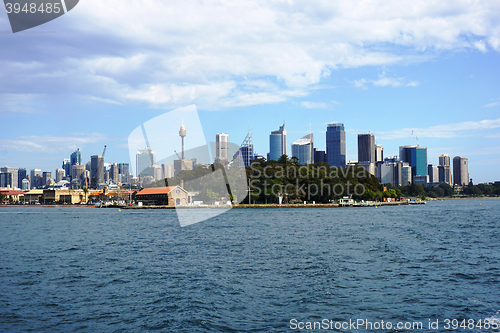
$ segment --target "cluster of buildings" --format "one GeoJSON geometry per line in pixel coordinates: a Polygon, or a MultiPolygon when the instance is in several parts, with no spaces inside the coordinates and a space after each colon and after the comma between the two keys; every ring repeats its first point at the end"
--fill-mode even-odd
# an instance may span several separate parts
{"type": "MultiPolygon", "coordinates": [[[[393,186],[403,186],[413,183],[425,186],[436,186],[443,183],[459,188],[469,184],[468,158],[457,156],[452,159],[446,153],[440,156],[438,165],[428,164],[427,148],[416,145],[399,146],[399,156],[384,157],[384,150],[382,145],[376,144],[374,133],[358,134],[357,140],[358,154],[358,160],[352,161],[346,161],[346,135],[344,123],[333,123],[326,126],[326,151],[314,149],[314,140],[312,132],[291,144],[291,154],[287,154],[287,134],[284,123],[277,131],[272,131],[269,137],[269,144],[270,150],[267,156],[267,160],[277,160],[284,154],[294,157],[302,164],[308,164],[324,162],[332,167],[343,168],[350,166],[362,166],[370,173],[378,178],[381,183],[389,183],[393,186]]],[[[250,153],[243,154],[246,166],[251,163],[252,158],[245,158],[247,156],[260,157],[253,153],[253,145],[249,143],[251,140],[241,146],[242,151],[250,153]]]]}
{"type": "MultiPolygon", "coordinates": [[[[340,123],[327,124],[326,133],[326,151],[314,148],[313,132],[292,143],[290,155],[287,151],[287,133],[284,123],[278,130],[270,132],[268,160],[278,160],[283,155],[295,157],[300,164],[326,163],[332,167],[343,168],[356,165],[364,167],[368,172],[378,177],[380,183],[389,183],[396,187],[412,183],[430,186],[446,183],[452,186],[463,186],[469,183],[468,158],[457,156],[452,159],[446,153],[440,156],[438,165],[428,164],[427,148],[416,145],[400,146],[398,156],[384,157],[383,145],[376,144],[374,133],[358,134],[357,142],[358,150],[358,161],[346,161],[346,134],[344,124],[340,123]]],[[[1,167],[0,172],[0,188],[11,190],[56,189],[117,189],[121,186],[144,186],[161,179],[174,177],[183,170],[192,170],[196,164],[196,159],[186,159],[184,151],[185,127],[181,126],[179,133],[182,141],[182,150],[174,164],[157,164],[155,153],[149,146],[136,152],[136,174],[131,174],[129,163],[104,163],[105,148],[102,155],[92,155],[89,161],[83,164],[80,149],[75,150],[68,159],[64,159],[61,168],[57,168],[55,172],[32,169],[29,173],[23,168],[1,167]]],[[[228,165],[232,158],[229,152],[229,134],[219,132],[216,136],[216,151],[214,162],[228,165]]],[[[253,142],[252,132],[250,130],[239,149],[245,166],[249,166],[255,158],[265,158],[255,153],[253,142]]]]}

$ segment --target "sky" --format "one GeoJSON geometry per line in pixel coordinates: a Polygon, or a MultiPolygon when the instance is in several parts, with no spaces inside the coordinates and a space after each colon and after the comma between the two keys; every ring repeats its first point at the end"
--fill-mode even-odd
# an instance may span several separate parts
{"type": "Polygon", "coordinates": [[[228,133],[230,142],[240,144],[251,127],[256,152],[265,156],[269,150],[269,134],[285,122],[288,135],[288,152],[292,142],[313,131],[315,148],[324,149],[327,123],[342,122],[347,130],[347,160],[357,160],[357,133],[374,133],[377,144],[384,145],[384,156],[395,156],[402,145],[415,144],[428,148],[428,163],[438,165],[438,155],[463,156],[469,158],[469,173],[474,183],[500,181],[500,1],[351,1],[347,2],[278,0],[274,1],[105,1],[83,0],[70,12],[46,24],[13,34],[4,8],[0,8],[0,165],[54,172],[76,148],[80,148],[84,162],[107,146],[105,162],[130,162],[127,139],[134,129],[151,119],[173,110],[192,105],[196,106],[207,142],[214,141],[218,132],[228,133]]]}

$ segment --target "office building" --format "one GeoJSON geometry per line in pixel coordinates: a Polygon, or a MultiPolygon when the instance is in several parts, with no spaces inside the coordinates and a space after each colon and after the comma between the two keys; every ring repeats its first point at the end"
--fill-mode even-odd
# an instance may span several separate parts
{"type": "Polygon", "coordinates": [[[72,181],[74,180],[83,182],[84,178],[85,170],[85,166],[83,165],[73,165],[71,175],[72,181]]]}
{"type": "Polygon", "coordinates": [[[52,176],[52,172],[47,171],[42,173],[42,186],[49,186],[51,185],[51,181],[53,180],[52,176]]]}
{"type": "Polygon", "coordinates": [[[166,179],[175,177],[174,176],[174,169],[173,165],[169,164],[162,164],[162,178],[166,179]]]}
{"type": "Polygon", "coordinates": [[[270,135],[270,149],[269,156],[268,160],[272,160],[277,161],[283,155],[287,154],[287,135],[285,127],[285,123],[276,131],[272,131],[270,135]]]}
{"type": "Polygon", "coordinates": [[[301,165],[310,164],[314,164],[314,151],[313,134],[311,133],[294,142],[291,147],[292,149],[292,157],[296,157],[301,165]]]}
{"type": "Polygon", "coordinates": [[[130,168],[128,163],[118,163],[119,181],[121,183],[128,183],[130,179],[130,168]]]}
{"type": "Polygon", "coordinates": [[[442,154],[439,158],[439,164],[438,168],[439,176],[439,183],[445,183],[451,186],[453,181],[452,176],[450,160],[450,156],[446,154],[442,154]]]}
{"type": "Polygon", "coordinates": [[[358,163],[366,162],[373,163],[376,161],[375,156],[375,139],[374,134],[358,134],[358,163]]]}
{"type": "Polygon", "coordinates": [[[80,165],[82,164],[81,157],[81,153],[79,148],[76,149],[70,156],[70,165],[72,166],[76,165],[80,165]]]}
{"type": "Polygon", "coordinates": [[[162,171],[161,166],[157,165],[153,165],[148,168],[148,175],[152,177],[153,177],[154,181],[162,179],[162,171]]]}
{"type": "Polygon", "coordinates": [[[456,185],[461,186],[461,185],[465,186],[469,184],[468,162],[468,158],[463,157],[459,156],[457,156],[453,158],[453,181],[454,185],[456,185]]]}
{"type": "Polygon", "coordinates": [[[21,182],[21,189],[24,191],[28,191],[30,188],[30,181],[26,178],[24,178],[21,182]]]}
{"type": "Polygon", "coordinates": [[[410,164],[411,170],[412,178],[416,176],[427,176],[427,148],[418,146],[400,146],[399,151],[399,156],[401,161],[410,164]]]}
{"type": "Polygon", "coordinates": [[[386,158],[384,162],[380,167],[380,177],[379,179],[381,184],[385,184],[389,183],[395,187],[401,186],[403,182],[403,164],[398,157],[394,157],[390,158],[386,158]]]}
{"type": "Polygon", "coordinates": [[[319,150],[316,148],[314,148],[314,163],[316,164],[321,162],[326,163],[327,163],[327,160],[326,151],[319,150]]]}
{"type": "Polygon", "coordinates": [[[375,162],[383,162],[384,160],[383,150],[383,146],[381,145],[377,145],[376,143],[375,148],[375,162]]]}
{"type": "Polygon", "coordinates": [[[412,180],[412,169],[410,165],[408,163],[404,162],[403,161],[402,172],[402,186],[405,186],[411,184],[412,180]]]}
{"type": "Polygon", "coordinates": [[[346,168],[346,140],[344,124],[340,123],[333,123],[327,125],[326,138],[326,156],[327,162],[330,166],[340,168],[346,168]]]}
{"type": "Polygon", "coordinates": [[[62,169],[64,169],[66,175],[71,175],[71,164],[70,159],[64,159],[62,165],[62,169]]]}
{"type": "MultiPolygon", "coordinates": [[[[35,179],[37,175],[38,176],[41,177],[41,173],[42,174],[40,169],[33,169],[31,170],[30,171],[30,177],[31,187],[32,189],[37,188],[38,188],[35,183],[35,179]]],[[[41,187],[41,184],[40,185],[41,187]]]]}
{"type": "Polygon", "coordinates": [[[109,178],[112,183],[116,184],[120,183],[119,174],[119,169],[118,164],[114,163],[112,163],[109,170],[109,178]]]}
{"type": "Polygon", "coordinates": [[[9,172],[0,172],[0,188],[8,188],[13,189],[13,174],[9,172]]]}
{"type": "Polygon", "coordinates": [[[28,178],[27,171],[25,168],[19,168],[18,171],[18,184],[22,189],[22,182],[23,180],[28,178]]]}
{"type": "Polygon", "coordinates": [[[228,134],[224,133],[218,133],[220,134],[216,134],[216,156],[214,162],[215,164],[219,163],[225,166],[229,165],[229,145],[228,134]]]}
{"type": "Polygon", "coordinates": [[[0,172],[4,173],[8,173],[12,174],[11,180],[11,184],[10,184],[12,189],[16,189],[19,188],[18,175],[19,169],[17,168],[9,167],[5,166],[7,167],[2,167],[0,170],[0,172]]]}
{"type": "Polygon", "coordinates": [[[439,185],[439,171],[438,166],[437,166],[430,164],[428,166],[428,180],[429,186],[435,186],[439,185]]]}
{"type": "Polygon", "coordinates": [[[55,178],[56,183],[57,183],[63,180],[63,179],[66,175],[66,173],[64,169],[57,168],[55,172],[56,180],[55,178]]]}
{"type": "Polygon", "coordinates": [[[151,148],[147,147],[146,149],[142,150],[138,150],[138,151],[136,155],[136,173],[137,177],[142,176],[142,177],[150,175],[149,174],[149,167],[156,164],[156,160],[154,151],[151,148]]]}
{"type": "Polygon", "coordinates": [[[100,184],[104,183],[105,179],[104,170],[104,160],[103,156],[96,155],[92,155],[91,158],[90,164],[91,169],[90,171],[91,187],[94,188],[98,188],[100,184]]]}

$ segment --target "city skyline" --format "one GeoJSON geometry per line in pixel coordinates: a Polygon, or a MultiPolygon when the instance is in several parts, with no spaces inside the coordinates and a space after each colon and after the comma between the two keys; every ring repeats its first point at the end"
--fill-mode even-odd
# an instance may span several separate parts
{"type": "Polygon", "coordinates": [[[3,126],[0,136],[0,165],[55,171],[68,152],[80,148],[85,162],[108,145],[106,160],[133,163],[127,155],[127,136],[137,126],[165,112],[189,105],[196,104],[207,141],[223,130],[238,145],[252,126],[254,151],[261,155],[268,153],[269,135],[286,118],[288,142],[294,142],[310,132],[314,133],[315,148],[325,150],[326,124],[338,122],[346,125],[346,161],[357,160],[357,134],[371,132],[383,147],[385,156],[397,156],[399,146],[417,144],[428,147],[428,163],[437,164],[440,154],[469,158],[469,171],[475,183],[499,180],[500,157],[500,78],[496,75],[500,57],[499,5],[497,1],[489,1],[433,4],[424,2],[413,3],[411,11],[398,2],[338,3],[312,2],[306,5],[290,2],[278,6],[265,2],[234,2],[230,5],[187,1],[175,5],[145,3],[121,6],[122,10],[111,17],[102,18],[100,14],[118,3],[89,0],[67,15],[25,32],[12,34],[5,11],[0,12],[2,51],[0,55],[0,114],[3,126]]]}

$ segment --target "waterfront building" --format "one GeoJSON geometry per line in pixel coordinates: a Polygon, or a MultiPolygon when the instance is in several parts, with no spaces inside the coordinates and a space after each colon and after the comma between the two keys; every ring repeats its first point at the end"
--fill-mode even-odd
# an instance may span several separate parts
{"type": "Polygon", "coordinates": [[[292,156],[297,158],[299,160],[299,164],[303,165],[308,164],[313,164],[314,162],[313,133],[311,133],[294,142],[291,147],[292,149],[292,156]]]}
{"type": "Polygon", "coordinates": [[[358,134],[358,163],[366,162],[373,163],[376,161],[375,156],[375,139],[374,134],[368,133],[370,134],[358,134]]]}
{"type": "Polygon", "coordinates": [[[454,185],[463,186],[467,186],[469,183],[468,160],[469,159],[464,157],[458,156],[457,156],[453,158],[453,181],[454,185]]]}
{"type": "Polygon", "coordinates": [[[333,167],[342,168],[346,168],[346,140],[344,124],[342,123],[332,123],[327,125],[326,138],[326,159],[328,164],[333,167]]]}
{"type": "Polygon", "coordinates": [[[136,194],[136,201],[144,203],[150,205],[187,205],[191,201],[186,190],[179,186],[171,186],[167,187],[144,188],[136,194]]]}
{"type": "Polygon", "coordinates": [[[270,135],[270,150],[268,160],[272,160],[277,161],[283,155],[287,154],[287,133],[285,127],[285,123],[276,131],[272,131],[270,135]]]}
{"type": "Polygon", "coordinates": [[[409,164],[411,168],[411,172],[412,178],[416,176],[427,176],[427,148],[418,146],[399,146],[399,156],[401,161],[409,164]]]}

